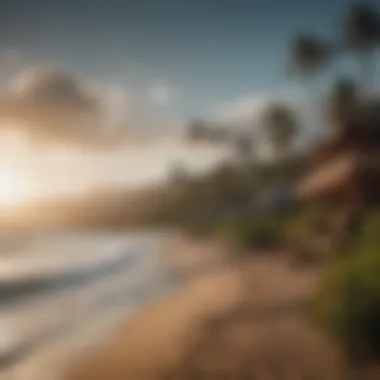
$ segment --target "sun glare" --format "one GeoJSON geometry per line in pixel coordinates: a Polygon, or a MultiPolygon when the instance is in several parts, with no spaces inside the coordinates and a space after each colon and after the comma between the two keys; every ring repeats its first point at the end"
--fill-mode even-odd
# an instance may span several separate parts
{"type": "Polygon", "coordinates": [[[10,171],[4,171],[0,170],[0,204],[11,204],[16,203],[22,200],[22,186],[21,182],[17,176],[10,171]]]}

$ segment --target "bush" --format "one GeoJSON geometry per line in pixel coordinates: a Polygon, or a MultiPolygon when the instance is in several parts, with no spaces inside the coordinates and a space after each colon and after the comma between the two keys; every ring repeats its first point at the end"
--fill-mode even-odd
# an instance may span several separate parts
{"type": "Polygon", "coordinates": [[[356,249],[359,253],[364,250],[365,251],[373,251],[377,249],[380,255],[380,211],[373,211],[366,217],[362,226],[359,237],[358,242],[356,249]]]}
{"type": "Polygon", "coordinates": [[[225,221],[216,226],[213,231],[213,235],[221,239],[232,243],[242,248],[271,248],[276,246],[282,238],[284,225],[286,218],[282,215],[277,215],[268,215],[262,219],[252,220],[239,220],[225,221]]]}
{"type": "Polygon", "coordinates": [[[350,355],[363,356],[368,359],[380,359],[380,241],[379,237],[380,213],[373,213],[364,222],[358,243],[350,257],[337,263],[329,270],[316,295],[313,304],[313,317],[315,322],[340,342],[350,355]]]}
{"type": "Polygon", "coordinates": [[[239,227],[237,234],[237,241],[242,247],[251,248],[249,247],[262,248],[268,248],[272,247],[277,244],[278,240],[278,234],[276,229],[272,226],[268,224],[254,223],[246,223],[239,227]]]}
{"type": "Polygon", "coordinates": [[[355,257],[344,263],[338,265],[327,276],[317,294],[313,306],[314,317],[317,323],[340,342],[348,351],[356,351],[374,358],[380,358],[380,259],[377,255],[367,254],[360,257],[355,257]]]}
{"type": "Polygon", "coordinates": [[[320,225],[326,222],[326,217],[328,213],[326,206],[317,204],[299,209],[289,220],[286,226],[284,232],[289,239],[296,238],[304,236],[310,232],[316,225],[320,225]]]}

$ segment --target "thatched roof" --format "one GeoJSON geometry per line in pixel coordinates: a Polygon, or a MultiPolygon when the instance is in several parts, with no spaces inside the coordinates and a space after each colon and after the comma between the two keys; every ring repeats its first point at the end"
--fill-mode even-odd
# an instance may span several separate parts
{"type": "Polygon", "coordinates": [[[347,184],[354,171],[357,164],[354,157],[351,155],[342,155],[316,168],[306,175],[301,178],[296,184],[295,189],[295,193],[299,199],[305,199],[316,198],[328,194],[336,193],[343,189],[347,184]]]}
{"type": "Polygon", "coordinates": [[[380,100],[373,100],[359,107],[357,111],[349,123],[342,128],[333,136],[311,153],[312,164],[308,173],[302,177],[295,187],[296,194],[301,199],[307,199],[324,196],[335,193],[339,194],[344,190],[350,179],[352,179],[357,168],[366,168],[370,170],[371,175],[380,176],[379,154],[380,150],[380,100]]]}

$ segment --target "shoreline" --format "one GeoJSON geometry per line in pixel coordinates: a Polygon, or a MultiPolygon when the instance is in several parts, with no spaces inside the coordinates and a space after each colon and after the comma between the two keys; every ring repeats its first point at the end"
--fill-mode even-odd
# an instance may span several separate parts
{"type": "Polygon", "coordinates": [[[117,271],[103,271],[89,281],[87,277],[81,281],[60,288],[59,283],[52,288],[38,294],[33,302],[31,298],[20,299],[27,307],[22,315],[17,314],[14,320],[12,316],[14,312],[21,310],[15,299],[1,315],[3,327],[8,326],[11,330],[9,337],[16,342],[22,340],[19,348],[10,350],[9,356],[4,356],[4,362],[0,372],[0,379],[37,380],[41,378],[33,374],[48,366],[54,374],[54,367],[64,366],[65,358],[74,355],[79,355],[82,346],[89,345],[92,339],[102,340],[123,321],[156,298],[171,292],[173,287],[172,278],[166,267],[162,265],[160,247],[162,243],[153,234],[153,239],[146,241],[143,234],[129,240],[126,235],[127,245],[123,255],[124,259],[131,264],[124,267],[117,265],[117,271]],[[29,336],[22,332],[18,335],[17,323],[21,323],[21,331],[25,330],[30,325],[33,331],[29,332],[29,336]],[[48,328],[54,327],[55,335],[47,336],[44,331],[48,328]],[[66,306],[74,307],[73,312],[65,315],[66,306]],[[25,340],[29,339],[26,347],[20,346],[25,340]],[[41,322],[41,318],[48,319],[49,323],[41,322]],[[41,339],[29,342],[33,337],[41,339]],[[33,322],[35,315],[38,319],[33,322]],[[70,351],[77,352],[71,355],[70,351]],[[135,247],[131,252],[131,246],[135,247]],[[40,336],[35,335],[40,332],[40,336]],[[49,364],[51,362],[58,365],[49,364]]]}
{"type": "Polygon", "coordinates": [[[220,349],[230,347],[231,365],[239,367],[237,354],[247,355],[247,348],[243,344],[256,345],[254,351],[258,356],[262,342],[261,331],[266,331],[267,341],[277,346],[276,340],[285,334],[290,344],[294,345],[291,339],[296,338],[298,350],[302,345],[311,346],[306,350],[309,360],[315,353],[313,346],[323,347],[317,350],[325,353],[313,362],[319,366],[313,366],[313,370],[318,371],[317,367],[322,368],[326,376],[339,367],[339,359],[331,361],[325,354],[330,353],[335,358],[337,353],[305,323],[303,315],[303,303],[314,287],[319,275],[318,271],[301,271],[293,267],[287,262],[276,256],[253,256],[242,259],[229,259],[227,252],[220,252],[219,260],[217,245],[191,240],[178,236],[168,243],[172,250],[164,253],[167,261],[174,255],[171,265],[185,275],[185,284],[172,294],[155,300],[125,320],[108,340],[90,350],[76,360],[65,375],[64,380],[117,380],[132,379],[151,380],[164,378],[175,373],[183,375],[196,368],[198,359],[213,362],[213,366],[223,366],[226,360],[220,358],[214,363],[220,349]],[[229,330],[248,330],[244,333],[232,332],[233,343],[220,343],[216,348],[203,349],[221,339],[222,331],[229,330]],[[210,331],[214,331],[214,337],[210,339],[210,331]],[[201,359],[198,354],[203,351],[201,359]],[[279,329],[277,335],[272,334],[279,329]]]}
{"type": "Polygon", "coordinates": [[[299,372],[299,379],[310,374],[315,380],[336,379],[335,374],[347,370],[337,349],[309,325],[305,316],[305,304],[320,276],[319,269],[306,270],[295,267],[282,254],[259,252],[235,257],[233,251],[217,242],[194,239],[177,231],[165,237],[158,252],[159,267],[164,266],[167,276],[178,285],[171,289],[165,288],[161,294],[128,311],[120,309],[118,313],[108,315],[108,324],[98,320],[80,331],[79,335],[74,330],[66,340],[46,347],[35,357],[11,371],[0,380],[38,380],[48,376],[50,380],[123,380],[127,379],[158,380],[169,378],[204,378],[205,373],[230,373],[228,379],[244,378],[257,378],[259,372],[276,379],[273,368],[283,367],[284,376],[291,376],[299,372]]]}

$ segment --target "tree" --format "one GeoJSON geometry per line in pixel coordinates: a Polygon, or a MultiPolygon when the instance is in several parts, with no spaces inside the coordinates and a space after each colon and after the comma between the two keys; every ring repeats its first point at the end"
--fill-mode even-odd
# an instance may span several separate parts
{"type": "Polygon", "coordinates": [[[214,125],[214,126],[209,128],[209,140],[214,143],[219,144],[229,144],[230,134],[228,130],[222,126],[218,125],[214,125]]]}
{"type": "Polygon", "coordinates": [[[282,155],[289,149],[298,130],[298,124],[294,114],[290,108],[280,103],[275,103],[268,106],[263,115],[262,123],[264,135],[276,153],[282,155]]]}
{"type": "Polygon", "coordinates": [[[252,158],[253,148],[253,143],[252,139],[248,136],[244,135],[238,135],[234,142],[234,146],[237,156],[244,162],[248,162],[252,158]]]}
{"type": "Polygon", "coordinates": [[[380,42],[380,17],[373,7],[369,5],[365,0],[356,2],[350,7],[344,19],[342,27],[342,38],[335,43],[330,41],[323,40],[311,34],[301,34],[296,37],[291,48],[291,72],[300,75],[312,74],[318,70],[323,68],[336,56],[343,53],[352,52],[357,55],[360,59],[363,71],[369,84],[373,83],[374,76],[375,72],[374,65],[375,60],[374,53],[380,42]]]}
{"type": "Polygon", "coordinates": [[[185,183],[188,179],[189,178],[189,174],[185,167],[182,163],[177,162],[173,162],[169,168],[168,177],[169,177],[169,181],[173,184],[181,184],[185,183]]]}
{"type": "Polygon", "coordinates": [[[313,73],[327,64],[334,54],[335,50],[332,44],[324,41],[310,34],[300,34],[294,39],[291,51],[291,72],[300,75],[304,75],[313,73]]]}
{"type": "Polygon", "coordinates": [[[203,121],[197,120],[195,120],[190,122],[188,127],[187,130],[187,135],[190,140],[190,141],[199,142],[208,139],[210,134],[207,125],[203,121]]]}
{"type": "Polygon", "coordinates": [[[380,21],[379,16],[373,7],[371,7],[365,0],[354,4],[348,11],[344,24],[344,39],[347,48],[355,53],[360,59],[363,71],[369,84],[371,84],[374,78],[375,73],[374,64],[375,59],[374,54],[375,50],[380,42],[380,21]]]}
{"type": "MultiPolygon", "coordinates": [[[[324,41],[310,34],[301,34],[293,42],[293,46],[291,50],[292,68],[296,74],[303,75],[315,73],[317,70],[325,68],[328,63],[334,58],[339,55],[347,53],[353,53],[360,59],[364,76],[369,89],[374,81],[375,70],[374,65],[374,53],[380,41],[380,18],[375,9],[368,4],[365,0],[353,4],[345,15],[343,22],[340,26],[342,31],[341,39],[336,42],[332,42],[324,41]]],[[[330,98],[327,103],[327,112],[334,125],[340,127],[347,123],[356,109],[359,102],[359,98],[357,89],[354,83],[348,78],[340,78],[332,88],[330,98]]]]}
{"type": "Polygon", "coordinates": [[[330,97],[328,101],[328,115],[334,125],[338,127],[343,126],[348,122],[354,113],[357,108],[359,102],[358,97],[358,91],[356,86],[354,82],[348,78],[340,78],[333,87],[330,97]]]}

